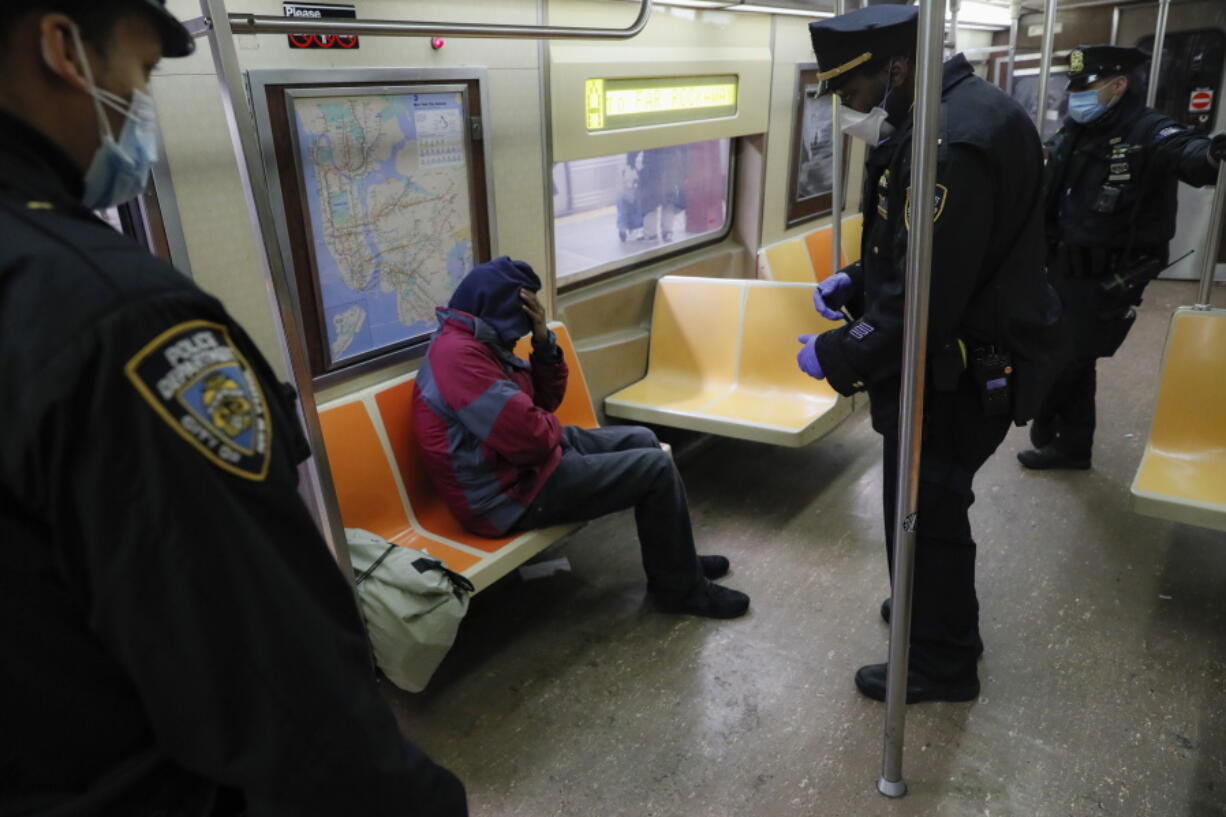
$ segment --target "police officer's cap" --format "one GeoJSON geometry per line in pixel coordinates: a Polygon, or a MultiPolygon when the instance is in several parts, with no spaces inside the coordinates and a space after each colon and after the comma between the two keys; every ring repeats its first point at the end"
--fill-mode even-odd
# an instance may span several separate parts
{"type": "Polygon", "coordinates": [[[25,4],[31,11],[52,10],[61,10],[70,15],[75,10],[94,9],[111,6],[117,9],[147,10],[150,19],[157,28],[161,36],[163,47],[163,57],[184,57],[195,51],[195,42],[193,37],[184,26],[166,7],[166,0],[57,0],[57,2],[39,2],[39,0],[0,0],[7,4],[11,3],[18,8],[25,4]]]}
{"type": "Polygon", "coordinates": [[[1091,84],[1103,78],[1128,74],[1135,67],[1149,60],[1149,54],[1137,48],[1106,45],[1079,46],[1070,52],[1068,59],[1069,68],[1068,75],[1070,90],[1084,90],[1091,84]]]}
{"type": "Polygon", "coordinates": [[[819,69],[818,78],[823,84],[823,91],[837,89],[856,68],[877,65],[890,57],[912,53],[916,45],[918,8],[908,5],[875,5],[809,24],[810,34],[819,69]]]}

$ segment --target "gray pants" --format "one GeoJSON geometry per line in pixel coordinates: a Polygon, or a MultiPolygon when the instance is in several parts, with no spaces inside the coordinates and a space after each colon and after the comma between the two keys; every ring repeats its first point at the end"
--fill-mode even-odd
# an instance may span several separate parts
{"type": "Polygon", "coordinates": [[[589,430],[576,427],[564,427],[562,442],[564,453],[560,465],[514,528],[524,530],[590,520],[634,506],[643,564],[651,591],[668,596],[684,595],[700,581],[701,573],[696,554],[683,482],[670,454],[660,448],[658,440],[650,430],[639,426],[617,426],[589,430]]]}

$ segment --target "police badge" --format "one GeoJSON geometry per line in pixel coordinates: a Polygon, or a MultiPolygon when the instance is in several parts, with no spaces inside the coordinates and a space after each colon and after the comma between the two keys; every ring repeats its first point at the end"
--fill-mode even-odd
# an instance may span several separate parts
{"type": "Polygon", "coordinates": [[[1076,49],[1070,52],[1069,59],[1069,67],[1070,73],[1081,73],[1084,69],[1084,54],[1080,49],[1076,49]]]}
{"type": "Polygon", "coordinates": [[[125,373],[141,395],[173,430],[218,467],[246,479],[262,481],[268,472],[272,430],[262,389],[248,362],[234,345],[225,326],[197,319],[177,325],[152,340],[125,365],[125,373]]]}

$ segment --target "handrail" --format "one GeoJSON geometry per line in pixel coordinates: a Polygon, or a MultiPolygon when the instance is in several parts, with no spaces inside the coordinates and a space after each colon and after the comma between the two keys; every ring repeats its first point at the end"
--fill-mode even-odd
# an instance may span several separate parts
{"type": "Polygon", "coordinates": [[[646,28],[652,14],[652,0],[641,0],[640,11],[633,23],[627,28],[606,28],[475,23],[337,19],[308,19],[235,12],[228,13],[230,28],[234,34],[321,34],[351,36],[402,36],[406,37],[443,36],[474,38],[611,40],[623,40],[635,37],[646,28]]]}
{"type": "Polygon", "coordinates": [[[906,258],[905,315],[900,393],[897,482],[893,526],[893,579],[882,769],[877,788],[886,797],[902,797],[907,790],[902,767],[906,711],[906,695],[916,539],[916,525],[921,455],[934,222],[937,155],[943,71],[942,67],[945,0],[928,0],[920,5],[917,44],[911,186],[920,193],[913,195],[911,225],[906,258]]]}
{"type": "Polygon", "coordinates": [[[1162,64],[1162,58],[1169,14],[1170,0],[1160,0],[1154,38],[1154,43],[1150,59],[1151,63],[1149,78],[1146,95],[1146,107],[1155,107],[1162,64]]]}
{"type": "MultiPolygon", "coordinates": [[[[845,138],[840,126],[840,101],[837,94],[830,94],[831,113],[832,169],[831,203],[832,223],[832,275],[843,268],[843,251],[842,228],[845,205],[845,138]]],[[[837,17],[845,13],[846,0],[834,0],[834,12],[837,17]]]]}
{"type": "Polygon", "coordinates": [[[1212,289],[1220,243],[1222,224],[1223,203],[1226,198],[1226,161],[1220,161],[1218,168],[1218,174],[1202,251],[1201,265],[1202,271],[1195,308],[1199,310],[1208,310],[1211,306],[1212,289]]]}
{"type": "Polygon", "coordinates": [[[1053,51],[1057,8],[1058,0],[1045,0],[1044,22],[1040,66],[1039,82],[1035,118],[1036,125],[1041,141],[1045,141],[1044,136],[1045,125],[1048,108],[1048,89],[1053,51]]]}

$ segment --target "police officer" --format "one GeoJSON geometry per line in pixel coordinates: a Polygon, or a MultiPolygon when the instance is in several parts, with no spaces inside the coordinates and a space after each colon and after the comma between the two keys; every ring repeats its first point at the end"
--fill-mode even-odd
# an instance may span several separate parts
{"type": "MultiPolygon", "coordinates": [[[[1040,368],[1034,364],[1055,347],[1058,306],[1042,270],[1041,144],[1025,112],[1004,94],[975,76],[967,60],[959,54],[944,64],[942,111],[935,200],[927,385],[918,501],[916,562],[907,701],[974,699],[980,690],[976,664],[981,648],[974,577],[976,547],[968,521],[974,475],[1003,439],[1012,418],[1023,422],[1035,408],[1040,368]]],[[[864,183],[862,260],[821,283],[814,297],[817,309],[834,320],[845,305],[855,320],[820,335],[801,337],[800,368],[846,395],[866,389],[874,428],[884,436],[883,485],[887,554],[891,555],[896,488],[905,288],[905,262],[911,224],[911,166],[917,8],[880,4],[809,25],[821,78],[841,101],[842,128],[868,144],[864,183]]],[[[854,676],[858,689],[869,698],[885,700],[886,664],[864,666],[854,676]]]]}
{"type": "Polygon", "coordinates": [[[194,42],[159,0],[5,0],[0,18],[0,428],[0,814],[195,817],[203,815],[465,815],[465,794],[459,781],[402,738],[371,674],[367,645],[354,601],[297,491],[297,466],[307,454],[294,409],[263,357],[221,304],[92,214],[139,194],[157,149],[156,121],[147,82],[159,58],[188,55],[194,42]]]}
{"type": "Polygon", "coordinates": [[[1069,109],[1064,125],[1048,147],[1046,213],[1050,243],[1049,274],[1063,302],[1069,334],[1066,365],[1029,430],[1034,449],[1019,452],[1018,459],[1028,469],[1089,469],[1095,424],[1096,358],[1112,356],[1126,338],[1146,284],[1168,264],[1168,242],[1175,235],[1178,180],[1198,187],[1215,182],[1218,162],[1226,153],[1226,135],[1204,136],[1146,106],[1132,70],[1148,60],[1148,55],[1136,48],[1101,45],[1079,47],[1069,53],[1069,109]]]}

